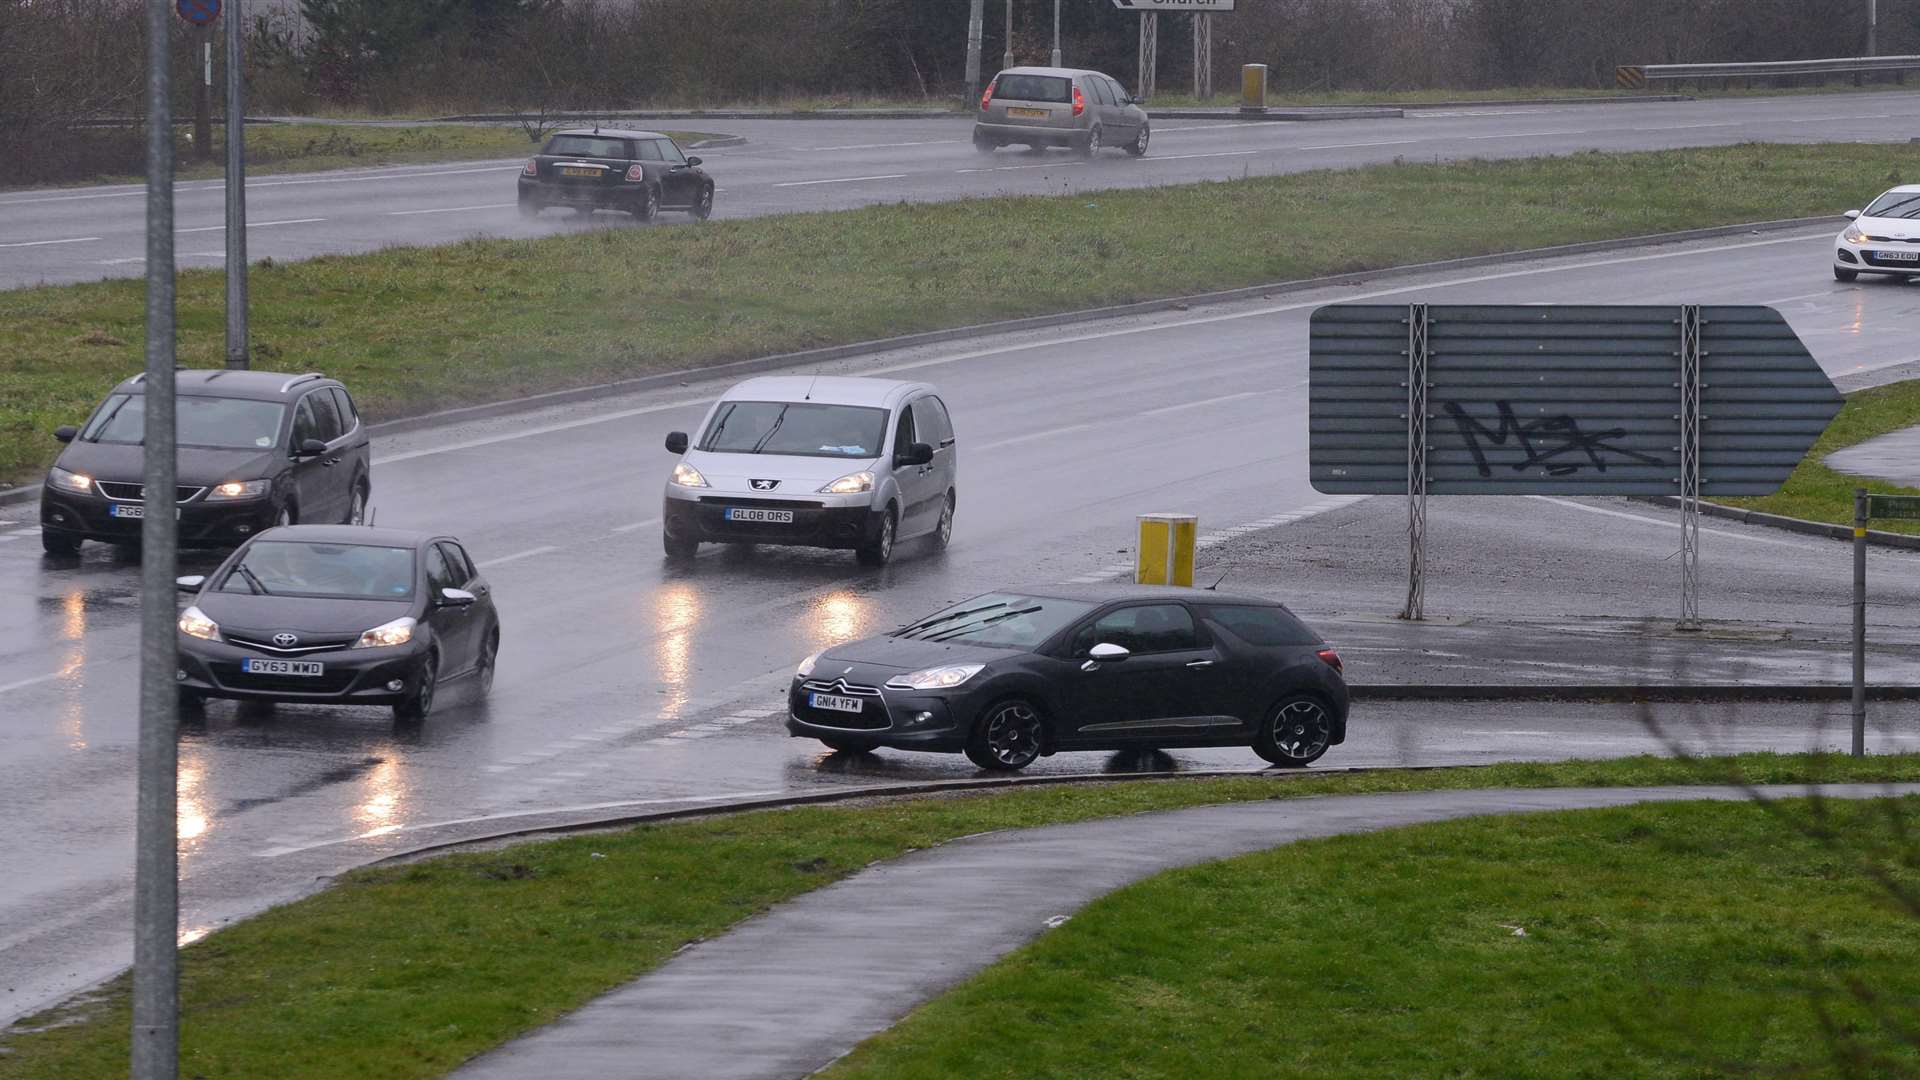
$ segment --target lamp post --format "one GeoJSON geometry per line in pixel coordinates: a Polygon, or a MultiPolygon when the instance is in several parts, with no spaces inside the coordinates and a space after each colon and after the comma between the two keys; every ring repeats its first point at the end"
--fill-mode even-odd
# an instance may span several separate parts
{"type": "Polygon", "coordinates": [[[1013,34],[1013,0],[1006,0],[1005,33],[1003,60],[1003,68],[1011,68],[1014,64],[1014,58],[1012,46],[1013,34]]]}
{"type": "Polygon", "coordinates": [[[1062,66],[1062,54],[1060,40],[1060,0],[1053,0],[1053,32],[1051,56],[1050,64],[1056,68],[1062,66]]]}

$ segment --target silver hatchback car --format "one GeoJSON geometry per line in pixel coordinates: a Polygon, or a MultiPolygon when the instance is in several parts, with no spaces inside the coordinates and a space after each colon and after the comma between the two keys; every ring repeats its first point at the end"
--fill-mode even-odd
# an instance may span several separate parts
{"type": "Polygon", "coordinates": [[[952,421],[935,388],[928,384],[853,377],[776,376],[751,379],[730,388],[708,412],[695,439],[680,431],[667,435],[666,449],[681,456],[666,484],[663,519],[664,550],[670,558],[690,558],[701,543],[768,544],[853,549],[865,565],[888,563],[897,541],[927,534],[942,549],[951,538],[956,501],[957,447],[952,421]]]}
{"type": "Polygon", "coordinates": [[[1038,149],[1048,146],[1067,146],[1090,158],[1105,147],[1119,147],[1135,157],[1146,154],[1150,137],[1149,116],[1115,79],[1097,71],[1046,67],[1014,67],[1000,72],[985,89],[973,133],[974,146],[985,153],[1014,142],[1038,149]]]}

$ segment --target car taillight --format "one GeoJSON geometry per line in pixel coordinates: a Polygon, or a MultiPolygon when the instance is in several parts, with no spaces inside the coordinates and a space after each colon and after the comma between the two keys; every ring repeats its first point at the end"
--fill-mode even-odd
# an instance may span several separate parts
{"type": "Polygon", "coordinates": [[[646,179],[644,166],[637,163],[630,166],[625,175],[626,181],[643,181],[646,179]]]}
{"type": "Polygon", "coordinates": [[[538,176],[538,164],[537,159],[529,159],[524,166],[523,173],[529,176],[538,176]]]}
{"type": "Polygon", "coordinates": [[[986,111],[993,96],[997,82],[997,77],[989,83],[982,95],[980,102],[980,110],[986,111]]]}
{"type": "Polygon", "coordinates": [[[1075,117],[1081,116],[1084,111],[1085,107],[1085,99],[1082,91],[1080,87],[1076,85],[1073,89],[1073,94],[1072,115],[1075,117]]]}
{"type": "Polygon", "coordinates": [[[1337,672],[1343,672],[1343,663],[1335,650],[1329,648],[1320,650],[1315,654],[1325,663],[1337,672]]]}

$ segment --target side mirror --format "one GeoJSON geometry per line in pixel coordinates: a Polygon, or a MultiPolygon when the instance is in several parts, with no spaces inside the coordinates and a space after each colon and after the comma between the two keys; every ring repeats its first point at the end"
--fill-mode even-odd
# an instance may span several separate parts
{"type": "Polygon", "coordinates": [[[1861,216],[1861,211],[1856,209],[1845,211],[1843,216],[1849,219],[1856,219],[1861,216]]]}
{"type": "Polygon", "coordinates": [[[474,604],[477,599],[475,594],[466,590],[454,588],[446,588],[441,590],[438,605],[448,607],[464,607],[474,604]]]}
{"type": "Polygon", "coordinates": [[[200,589],[206,580],[204,575],[190,575],[176,578],[176,590],[183,593],[195,593],[200,589]]]}
{"type": "Polygon", "coordinates": [[[57,428],[53,431],[53,437],[57,440],[64,443],[69,443],[78,435],[78,430],[74,426],[68,425],[64,425],[57,428]]]}
{"type": "Polygon", "coordinates": [[[932,462],[934,455],[933,447],[925,443],[913,443],[905,450],[897,453],[897,465],[905,467],[926,465],[932,462]]]}
{"type": "Polygon", "coordinates": [[[295,457],[308,458],[322,456],[327,452],[327,444],[319,439],[306,439],[298,446],[295,452],[295,457]]]}
{"type": "Polygon", "coordinates": [[[665,439],[665,449],[671,453],[684,454],[689,448],[689,438],[687,433],[675,431],[668,434],[665,439]]]}
{"type": "Polygon", "coordinates": [[[696,167],[702,165],[702,159],[697,156],[691,156],[687,158],[687,164],[691,167],[696,167]]]}
{"type": "Polygon", "coordinates": [[[1100,663],[1116,663],[1126,660],[1131,654],[1127,648],[1115,644],[1102,642],[1093,646],[1089,653],[1090,659],[1100,663]]]}

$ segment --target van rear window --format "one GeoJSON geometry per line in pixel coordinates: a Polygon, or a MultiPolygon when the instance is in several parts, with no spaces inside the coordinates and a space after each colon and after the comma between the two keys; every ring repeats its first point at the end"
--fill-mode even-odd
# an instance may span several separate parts
{"type": "Polygon", "coordinates": [[[1003,75],[996,80],[994,99],[1006,99],[1064,103],[1071,101],[1071,81],[1064,77],[1029,75],[1003,75]]]}

